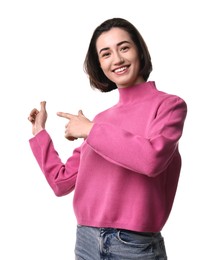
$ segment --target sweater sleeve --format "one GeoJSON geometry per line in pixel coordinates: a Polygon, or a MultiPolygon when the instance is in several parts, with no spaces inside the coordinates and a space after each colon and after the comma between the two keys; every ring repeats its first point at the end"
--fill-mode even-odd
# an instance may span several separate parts
{"type": "Polygon", "coordinates": [[[30,146],[35,157],[37,161],[49,184],[54,192],[56,196],[61,196],[65,195],[69,193],[74,189],[77,175],[80,158],[80,148],[76,148],[73,152],[73,155],[67,160],[66,164],[62,163],[62,162],[57,152],[54,147],[52,140],[50,136],[45,129],[43,130],[34,137],[29,140],[30,146]]]}
{"type": "Polygon", "coordinates": [[[137,172],[152,177],[156,176],[160,173],[165,170],[177,150],[179,140],[182,134],[184,122],[187,114],[187,107],[185,101],[176,96],[170,96],[161,102],[157,108],[154,118],[147,127],[147,135],[145,136],[138,135],[120,128],[117,126],[105,123],[95,123],[87,139],[87,143],[99,154],[107,160],[113,163],[126,168],[132,171],[137,172]]]}

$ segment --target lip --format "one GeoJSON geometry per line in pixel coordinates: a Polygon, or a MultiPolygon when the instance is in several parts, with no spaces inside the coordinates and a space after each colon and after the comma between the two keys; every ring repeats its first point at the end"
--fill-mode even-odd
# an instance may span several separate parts
{"type": "Polygon", "coordinates": [[[126,65],[116,68],[113,70],[112,71],[117,74],[121,74],[128,70],[129,66],[130,65],[126,65]]]}

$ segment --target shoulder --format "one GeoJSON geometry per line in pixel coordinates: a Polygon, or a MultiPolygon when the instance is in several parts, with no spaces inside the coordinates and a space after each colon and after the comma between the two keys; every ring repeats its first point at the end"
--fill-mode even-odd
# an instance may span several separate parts
{"type": "Polygon", "coordinates": [[[167,92],[161,90],[156,87],[155,82],[152,82],[153,86],[154,84],[154,90],[153,88],[154,94],[154,98],[157,99],[158,102],[171,103],[180,103],[187,107],[186,101],[183,98],[176,94],[167,92]]]}

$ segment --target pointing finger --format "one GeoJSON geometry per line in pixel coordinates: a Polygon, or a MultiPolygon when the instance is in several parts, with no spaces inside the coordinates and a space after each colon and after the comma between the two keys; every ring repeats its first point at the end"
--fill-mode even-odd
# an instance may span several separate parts
{"type": "Polygon", "coordinates": [[[61,112],[57,112],[57,114],[60,118],[61,117],[68,119],[71,119],[72,117],[72,115],[68,113],[61,112]]]}

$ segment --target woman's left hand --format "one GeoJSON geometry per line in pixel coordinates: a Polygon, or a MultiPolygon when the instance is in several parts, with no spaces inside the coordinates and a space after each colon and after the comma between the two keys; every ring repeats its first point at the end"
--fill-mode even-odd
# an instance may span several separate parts
{"type": "Polygon", "coordinates": [[[65,129],[65,138],[66,138],[71,141],[72,141],[79,138],[87,138],[88,135],[92,128],[93,124],[91,121],[84,116],[82,111],[80,110],[79,109],[78,115],[75,115],[67,113],[61,112],[57,112],[57,115],[64,118],[68,119],[70,121],[66,124],[65,129]]]}

